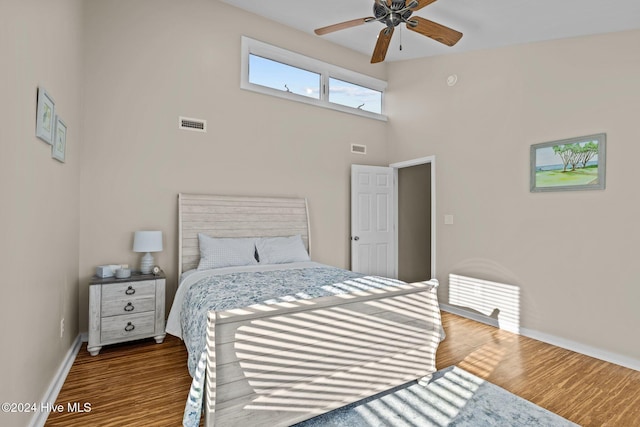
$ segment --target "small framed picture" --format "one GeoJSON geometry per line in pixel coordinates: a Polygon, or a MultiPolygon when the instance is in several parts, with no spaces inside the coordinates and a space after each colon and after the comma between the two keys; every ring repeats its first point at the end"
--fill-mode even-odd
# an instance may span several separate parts
{"type": "Polygon", "coordinates": [[[49,144],[53,144],[53,139],[55,123],[54,124],[55,114],[55,104],[53,98],[48,94],[46,90],[38,87],[37,104],[36,136],[49,144]]]}
{"type": "Polygon", "coordinates": [[[531,150],[531,164],[530,168],[531,192],[565,191],[578,190],[605,190],[605,176],[606,134],[597,134],[532,145],[531,150]]]}
{"type": "Polygon", "coordinates": [[[65,123],[56,115],[55,126],[55,133],[54,142],[52,146],[52,157],[57,160],[61,162],[65,162],[66,139],[67,135],[67,127],[65,123]]]}

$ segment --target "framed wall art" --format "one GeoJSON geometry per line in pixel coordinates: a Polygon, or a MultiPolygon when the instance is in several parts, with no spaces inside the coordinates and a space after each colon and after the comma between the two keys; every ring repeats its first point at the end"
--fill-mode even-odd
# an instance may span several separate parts
{"type": "Polygon", "coordinates": [[[66,141],[67,133],[67,127],[65,123],[56,115],[55,126],[55,133],[54,142],[52,146],[52,157],[57,160],[61,162],[65,162],[66,141]]]}
{"type": "Polygon", "coordinates": [[[36,136],[49,144],[53,144],[53,136],[55,124],[54,122],[55,116],[55,103],[52,97],[48,94],[46,90],[38,87],[37,102],[36,136]]]}
{"type": "Polygon", "coordinates": [[[597,134],[531,145],[530,154],[530,192],[566,191],[577,190],[605,190],[605,179],[606,133],[597,134]]]}

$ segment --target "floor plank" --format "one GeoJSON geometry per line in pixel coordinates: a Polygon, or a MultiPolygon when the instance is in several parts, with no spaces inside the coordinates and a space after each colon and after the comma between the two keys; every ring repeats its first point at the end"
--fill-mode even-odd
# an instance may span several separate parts
{"type": "Polygon", "coordinates": [[[640,372],[596,359],[525,337],[507,332],[447,313],[443,313],[443,324],[448,335],[446,340],[440,345],[436,358],[438,370],[454,364],[486,380],[583,426],[605,427],[616,426],[623,427],[640,426],[640,372]]]}
{"type": "MultiPolygon", "coordinates": [[[[437,355],[437,369],[455,365],[583,426],[624,427],[640,425],[640,372],[625,368],[485,325],[448,313],[443,313],[443,322],[448,338],[440,345],[437,355]]],[[[184,405],[191,380],[186,367],[187,352],[179,339],[168,335],[163,344],[158,345],[152,340],[104,347],[98,356],[93,357],[89,355],[84,344],[74,363],[56,402],[65,406],[65,412],[50,414],[45,426],[180,426],[184,405]],[[90,404],[90,412],[72,413],[66,410],[68,404],[90,404]]]]}
{"type": "Polygon", "coordinates": [[[61,390],[56,403],[67,407],[68,403],[91,403],[91,412],[73,413],[66,410],[60,413],[51,413],[45,426],[181,426],[183,410],[191,380],[187,368],[187,351],[180,339],[167,335],[163,344],[156,344],[153,339],[104,347],[97,356],[90,356],[84,343],[61,390]]]}

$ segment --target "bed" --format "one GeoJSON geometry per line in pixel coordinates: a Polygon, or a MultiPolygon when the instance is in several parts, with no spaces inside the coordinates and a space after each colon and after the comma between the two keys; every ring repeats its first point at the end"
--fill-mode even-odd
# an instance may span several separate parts
{"type": "Polygon", "coordinates": [[[185,425],[198,425],[202,406],[207,426],[247,426],[256,425],[289,426],[413,380],[428,380],[435,371],[435,356],[438,345],[444,337],[436,293],[437,281],[406,283],[391,279],[365,275],[313,262],[309,256],[310,240],[307,203],[305,199],[197,195],[180,193],[178,199],[179,221],[179,285],[167,324],[167,332],[183,339],[189,352],[189,371],[194,378],[185,411],[185,425]],[[232,265],[213,265],[226,256],[221,254],[220,242],[242,249],[243,261],[232,265]],[[247,253],[252,241],[255,249],[255,263],[247,253]]]}

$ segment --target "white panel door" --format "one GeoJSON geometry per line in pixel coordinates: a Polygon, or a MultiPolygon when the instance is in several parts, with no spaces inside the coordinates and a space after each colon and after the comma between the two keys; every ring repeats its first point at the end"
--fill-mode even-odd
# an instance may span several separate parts
{"type": "Polygon", "coordinates": [[[394,174],[393,168],[361,165],[352,165],[351,180],[351,269],[356,272],[393,278],[396,278],[395,263],[395,245],[394,222],[393,216],[395,199],[393,178],[394,174]]]}

